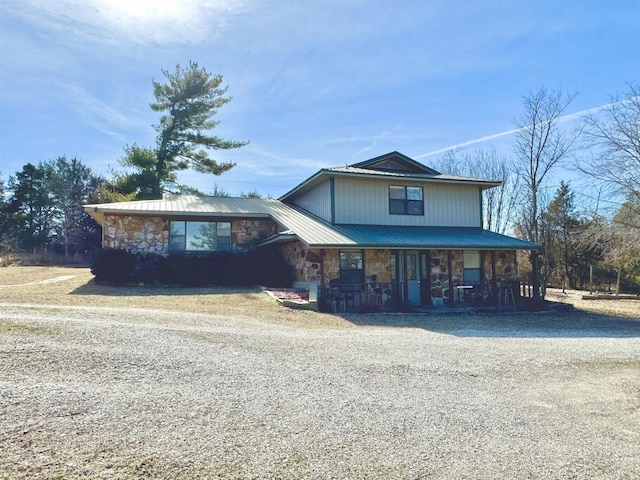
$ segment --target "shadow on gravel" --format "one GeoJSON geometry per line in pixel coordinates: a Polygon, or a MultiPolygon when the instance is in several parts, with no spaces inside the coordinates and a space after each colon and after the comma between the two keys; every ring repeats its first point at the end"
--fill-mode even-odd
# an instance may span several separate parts
{"type": "Polygon", "coordinates": [[[418,328],[438,333],[462,337],[544,338],[629,338],[640,337],[640,320],[636,320],[579,311],[566,312],[478,313],[456,314],[369,314],[365,315],[347,314],[340,316],[353,325],[389,327],[418,328]]]}
{"type": "Polygon", "coordinates": [[[92,280],[70,292],[71,295],[91,295],[123,297],[132,296],[173,296],[196,295],[221,295],[242,294],[257,293],[262,291],[259,287],[225,287],[221,286],[209,287],[190,287],[149,285],[139,286],[123,286],[101,285],[96,283],[95,280],[92,280]]]}

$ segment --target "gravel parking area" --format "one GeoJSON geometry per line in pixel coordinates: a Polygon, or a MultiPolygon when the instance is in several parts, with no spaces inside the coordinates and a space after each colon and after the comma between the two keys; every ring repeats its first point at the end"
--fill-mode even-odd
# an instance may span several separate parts
{"type": "Polygon", "coordinates": [[[324,478],[353,479],[567,478],[640,479],[640,322],[583,313],[443,316],[346,316],[347,327],[302,328],[296,325],[265,323],[256,315],[219,315],[133,308],[69,307],[0,303],[0,478],[324,478]]]}

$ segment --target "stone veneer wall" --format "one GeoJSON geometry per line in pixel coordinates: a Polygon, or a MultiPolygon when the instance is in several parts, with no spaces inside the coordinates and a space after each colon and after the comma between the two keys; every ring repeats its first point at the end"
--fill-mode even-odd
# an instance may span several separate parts
{"type": "Polygon", "coordinates": [[[449,284],[448,261],[448,255],[446,250],[431,250],[431,296],[433,305],[443,305],[449,300],[449,284]]]}
{"type": "Polygon", "coordinates": [[[296,277],[296,281],[309,282],[314,282],[319,285],[321,284],[321,266],[322,259],[319,250],[307,248],[305,244],[299,241],[289,243],[282,245],[282,252],[285,258],[294,269],[296,277]]]}
{"type": "Polygon", "coordinates": [[[368,282],[374,282],[374,276],[376,280],[375,281],[381,283],[391,283],[391,254],[390,250],[365,250],[364,255],[365,281],[368,282]]]}
{"type": "MultiPolygon", "coordinates": [[[[431,296],[433,305],[442,305],[447,304],[451,295],[449,288],[448,250],[431,250],[431,296]]],[[[453,285],[454,286],[464,283],[464,258],[462,250],[451,250],[451,266],[453,285]]]]}
{"type": "Polygon", "coordinates": [[[249,250],[254,247],[256,243],[277,234],[277,227],[275,222],[270,219],[237,219],[232,221],[232,243],[234,251],[244,251],[249,250]]]}
{"type": "MultiPolygon", "coordinates": [[[[495,259],[496,281],[512,280],[517,278],[517,272],[516,251],[495,251],[495,259]]],[[[491,252],[485,252],[484,258],[485,276],[485,280],[490,283],[492,279],[491,252]]]]}
{"type": "Polygon", "coordinates": [[[168,221],[159,217],[139,216],[135,216],[105,215],[103,225],[103,247],[126,249],[135,253],[146,253],[167,254],[169,238],[168,221]]]}
{"type": "Polygon", "coordinates": [[[330,287],[330,281],[340,277],[340,266],[339,249],[330,249],[325,251],[324,262],[324,276],[323,283],[324,287],[330,287]]]}
{"type": "MultiPolygon", "coordinates": [[[[169,220],[158,217],[139,216],[105,215],[103,227],[103,247],[120,248],[136,253],[153,253],[165,255],[169,254],[169,220]]],[[[251,249],[256,243],[277,233],[276,223],[270,219],[233,219],[232,224],[232,247],[234,251],[242,251],[251,249]]],[[[193,221],[202,220],[194,217],[193,221]]]]}
{"type": "Polygon", "coordinates": [[[452,263],[453,281],[453,285],[456,286],[464,283],[464,256],[462,250],[452,250],[452,263]]]}

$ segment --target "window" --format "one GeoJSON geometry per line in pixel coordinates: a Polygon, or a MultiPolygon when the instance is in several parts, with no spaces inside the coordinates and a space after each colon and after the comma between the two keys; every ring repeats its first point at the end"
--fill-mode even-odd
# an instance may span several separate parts
{"type": "Polygon", "coordinates": [[[463,261],[464,269],[463,274],[464,282],[468,284],[477,284],[481,283],[481,254],[477,251],[463,251],[463,261]]]}
{"type": "Polygon", "coordinates": [[[422,187],[389,186],[389,214],[412,215],[424,215],[424,210],[423,191],[422,187]]]}
{"type": "Polygon", "coordinates": [[[342,250],[340,253],[340,278],[342,283],[350,283],[355,284],[364,283],[364,275],[363,254],[363,250],[342,250]]]}
{"type": "Polygon", "coordinates": [[[170,221],[170,228],[169,248],[171,252],[191,251],[212,251],[231,250],[231,222],[225,222],[178,221],[170,221]]]}

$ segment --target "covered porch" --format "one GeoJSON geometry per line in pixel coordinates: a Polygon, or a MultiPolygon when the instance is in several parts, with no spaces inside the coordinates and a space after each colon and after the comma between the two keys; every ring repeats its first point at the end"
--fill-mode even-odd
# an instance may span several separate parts
{"type": "MultiPolygon", "coordinates": [[[[349,225],[331,225],[339,241],[327,242],[315,241],[292,232],[284,232],[268,240],[265,245],[277,245],[296,271],[297,280],[317,284],[319,309],[331,312],[385,311],[406,311],[438,308],[509,305],[506,301],[514,302],[518,295],[516,250],[528,250],[536,257],[540,246],[529,242],[477,228],[349,225]]],[[[535,277],[532,297],[540,294],[535,277]]]]}
{"type": "MultiPolygon", "coordinates": [[[[516,254],[515,250],[494,250],[490,251],[468,250],[363,250],[343,249],[338,252],[339,275],[335,276],[335,269],[329,269],[329,279],[321,293],[321,309],[331,312],[415,311],[452,308],[484,308],[491,307],[507,309],[513,308],[517,299],[523,294],[518,280],[516,254]]],[[[335,257],[335,252],[325,252],[325,258],[335,257]]],[[[536,290],[531,288],[524,293],[533,296],[536,290]]]]}

